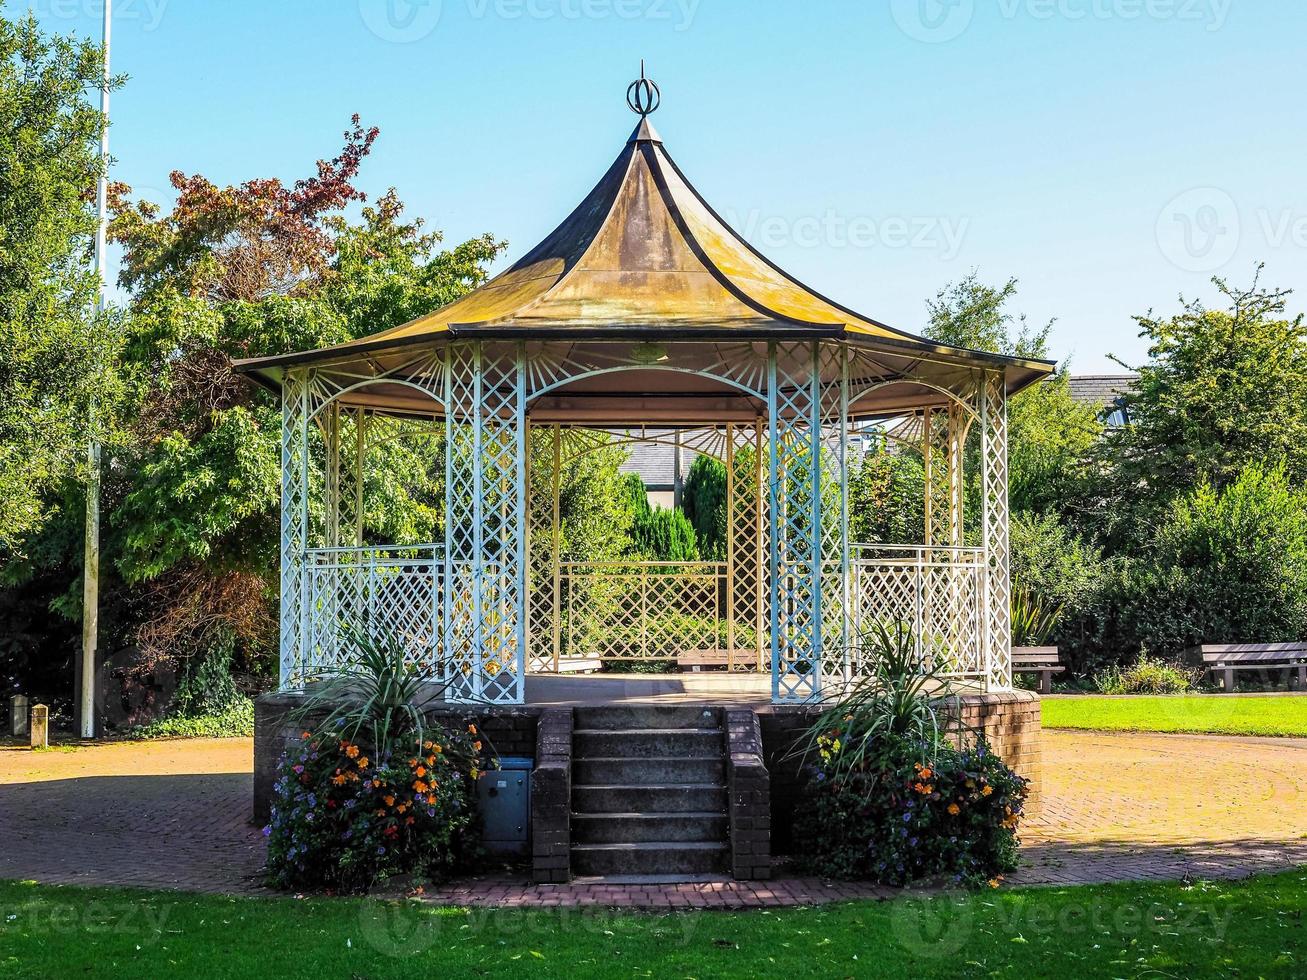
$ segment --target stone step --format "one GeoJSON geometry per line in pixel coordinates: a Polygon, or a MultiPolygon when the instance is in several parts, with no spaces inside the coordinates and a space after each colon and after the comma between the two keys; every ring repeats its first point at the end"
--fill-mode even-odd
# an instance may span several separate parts
{"type": "Polygon", "coordinates": [[[685,728],[690,729],[721,728],[721,712],[719,708],[701,705],[606,705],[602,706],[578,707],[574,709],[574,727],[580,729],[597,729],[624,730],[685,728]]]}
{"type": "Polygon", "coordinates": [[[714,842],[643,842],[641,843],[587,844],[574,845],[571,849],[571,862],[573,873],[581,875],[644,875],[667,874],[702,874],[720,871],[726,867],[728,852],[727,844],[714,842]]]}
{"type": "Polygon", "coordinates": [[[674,784],[658,785],[602,784],[594,785],[574,784],[572,788],[572,810],[584,814],[638,813],[672,813],[705,812],[725,813],[727,793],[724,785],[715,784],[674,784]]]}
{"type": "Polygon", "coordinates": [[[654,728],[641,730],[605,729],[573,729],[573,759],[606,758],[648,758],[667,757],[720,759],[724,755],[722,730],[717,728],[701,729],[681,729],[654,728]]]}
{"type": "Polygon", "coordinates": [[[582,784],[620,784],[637,785],[646,784],[725,783],[725,764],[722,758],[691,758],[668,756],[645,758],[617,757],[592,757],[573,760],[572,781],[582,784]]]}
{"type": "Polygon", "coordinates": [[[573,813],[571,820],[573,842],[577,844],[637,843],[648,842],[696,842],[723,843],[727,836],[727,817],[723,812],[690,812],[681,813],[573,813]]]}

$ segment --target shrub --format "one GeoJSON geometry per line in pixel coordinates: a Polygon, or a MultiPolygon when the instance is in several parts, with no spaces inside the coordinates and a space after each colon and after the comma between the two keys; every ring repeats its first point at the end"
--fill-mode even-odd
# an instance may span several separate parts
{"type": "Polygon", "coordinates": [[[474,728],[469,736],[436,729],[420,741],[396,738],[378,752],[342,736],[304,731],[300,745],[285,757],[276,783],[271,821],[267,828],[269,878],[273,886],[286,889],[320,888],[344,893],[363,892],[392,875],[405,874],[438,881],[460,865],[473,845],[474,814],[471,787],[476,775],[474,728]]]}
{"type": "Polygon", "coordinates": [[[254,733],[254,705],[249,698],[240,697],[220,711],[207,714],[170,716],[132,729],[129,737],[140,739],[171,738],[212,738],[251,737],[254,733]]]}
{"type": "Polygon", "coordinates": [[[946,876],[961,884],[997,883],[998,876],[1016,867],[1017,829],[1027,794],[1027,783],[994,755],[983,738],[957,748],[947,740],[938,712],[939,675],[917,661],[910,631],[877,626],[861,655],[867,673],[843,698],[823,712],[792,754],[804,758],[808,781],[795,815],[797,836],[803,845],[799,861],[814,873],[844,878],[866,878],[893,886],[924,878],[946,876]]]}
{"type": "Polygon", "coordinates": [[[1041,646],[1047,644],[1060,619],[1062,611],[1060,606],[1046,608],[1041,600],[1032,594],[1030,590],[1014,580],[1011,601],[1012,646],[1041,646]]]}
{"type": "Polygon", "coordinates": [[[1203,643],[1242,642],[1280,642],[1301,639],[1307,630],[1307,492],[1289,483],[1281,467],[1247,466],[1224,491],[1204,485],[1174,502],[1140,554],[1110,567],[1085,627],[1079,667],[1085,673],[1140,656],[1175,658],[1186,648],[1203,643]]]}
{"type": "Polygon", "coordinates": [[[963,885],[997,884],[999,876],[1017,867],[1017,829],[1027,794],[1027,784],[997,757],[982,738],[966,749],[899,742],[883,746],[876,767],[843,772],[837,762],[849,733],[837,731],[826,734],[826,753],[815,767],[795,817],[804,845],[802,864],[814,873],[840,878],[862,878],[897,886],[921,879],[947,877],[963,885]]]}
{"type": "Polygon", "coordinates": [[[466,861],[475,847],[476,819],[472,793],[485,751],[474,725],[458,733],[426,722],[420,704],[423,671],[406,661],[404,647],[394,640],[378,641],[353,630],[343,634],[355,650],[337,675],[316,687],[293,719],[322,718],[282,760],[268,828],[268,875],[273,886],[290,889],[317,888],[358,893],[393,875],[406,874],[422,879],[439,879],[466,861]]]}
{"type": "Polygon", "coordinates": [[[1144,656],[1128,667],[1112,667],[1097,675],[1094,682],[1100,693],[1112,695],[1131,694],[1166,694],[1183,693],[1194,689],[1202,672],[1180,664],[1173,664],[1144,656]]]}
{"type": "Polygon", "coordinates": [[[694,527],[680,510],[654,507],[645,513],[637,514],[631,532],[634,549],[647,560],[676,562],[683,561],[698,561],[699,553],[694,527]]]}

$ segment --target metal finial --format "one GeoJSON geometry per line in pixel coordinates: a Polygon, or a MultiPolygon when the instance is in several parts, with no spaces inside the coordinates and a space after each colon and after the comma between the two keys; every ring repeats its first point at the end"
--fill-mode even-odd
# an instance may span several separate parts
{"type": "Polygon", "coordinates": [[[646,117],[658,109],[661,99],[661,92],[656,83],[646,77],[644,60],[641,59],[641,77],[629,86],[627,92],[627,104],[631,110],[642,117],[646,117]]]}

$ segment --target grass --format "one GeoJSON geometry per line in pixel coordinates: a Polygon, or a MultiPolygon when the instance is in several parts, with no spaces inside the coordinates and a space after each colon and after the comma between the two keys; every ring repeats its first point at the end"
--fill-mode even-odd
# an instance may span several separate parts
{"type": "Polygon", "coordinates": [[[0,975],[17,977],[292,978],[406,978],[423,976],[644,977],[856,976],[861,977],[1301,977],[1307,969],[1307,869],[1238,883],[1138,884],[1014,890],[770,911],[634,913],[597,909],[468,910],[361,899],[237,898],[0,882],[0,975]]]}
{"type": "Polygon", "coordinates": [[[1180,695],[1128,697],[1099,696],[1050,698],[1043,701],[1043,726],[1057,728],[1265,736],[1307,736],[1307,696],[1266,696],[1180,695]]]}

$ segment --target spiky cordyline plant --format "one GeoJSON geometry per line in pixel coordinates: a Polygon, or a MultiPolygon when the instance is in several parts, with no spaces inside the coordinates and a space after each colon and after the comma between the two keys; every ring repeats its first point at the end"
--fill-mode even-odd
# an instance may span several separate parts
{"type": "Polygon", "coordinates": [[[829,774],[836,778],[854,770],[876,770],[886,755],[907,745],[918,746],[925,756],[945,738],[939,716],[940,690],[944,687],[938,665],[918,654],[910,626],[899,622],[888,626],[877,621],[862,639],[860,661],[866,673],[854,680],[829,707],[825,709],[789,755],[809,759],[820,755],[829,774]]]}
{"type": "MultiPolygon", "coordinates": [[[[341,637],[352,650],[342,666],[310,688],[304,703],[291,716],[300,721],[326,712],[316,727],[321,732],[382,748],[399,739],[422,742],[424,724],[421,700],[424,684],[433,683],[406,659],[403,645],[391,637],[377,639],[351,625],[341,627],[341,637]]],[[[426,701],[433,700],[444,687],[438,684],[426,701]]]]}

